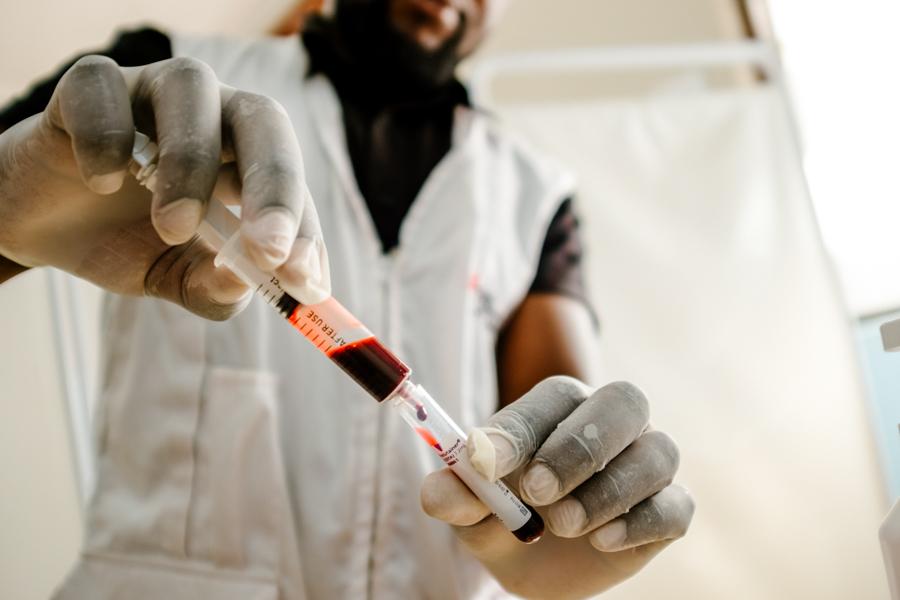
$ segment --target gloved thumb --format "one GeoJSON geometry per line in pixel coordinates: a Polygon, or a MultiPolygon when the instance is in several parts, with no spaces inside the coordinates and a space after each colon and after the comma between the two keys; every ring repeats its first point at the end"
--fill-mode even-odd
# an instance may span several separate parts
{"type": "Polygon", "coordinates": [[[523,546],[492,514],[490,510],[448,467],[430,474],[425,478],[421,490],[421,502],[423,510],[430,516],[451,525],[459,541],[475,556],[483,561],[494,561],[501,557],[520,551],[523,546]]]}
{"type": "Polygon", "coordinates": [[[467,446],[471,463],[481,475],[493,482],[512,471],[518,466],[520,453],[517,449],[516,440],[507,432],[499,428],[487,426],[474,428],[469,431],[467,446]]]}
{"type": "Polygon", "coordinates": [[[521,398],[502,409],[490,418],[486,426],[473,428],[468,433],[467,449],[473,466],[486,478],[491,481],[504,477],[528,462],[558,424],[590,395],[592,389],[574,378],[558,376],[546,379],[535,386],[521,398]]]}

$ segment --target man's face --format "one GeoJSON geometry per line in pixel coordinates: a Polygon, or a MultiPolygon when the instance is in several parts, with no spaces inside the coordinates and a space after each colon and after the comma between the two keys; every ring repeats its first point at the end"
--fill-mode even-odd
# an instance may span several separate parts
{"type": "Polygon", "coordinates": [[[499,13],[508,0],[388,0],[388,19],[393,28],[427,53],[437,51],[449,43],[455,44],[453,54],[460,60],[471,53],[484,38],[499,13]]]}
{"type": "Polygon", "coordinates": [[[320,20],[310,20],[313,26],[322,25],[336,37],[343,48],[357,64],[362,65],[370,72],[388,77],[401,75],[406,83],[427,87],[439,85],[452,78],[457,64],[472,52],[484,38],[510,0],[334,0],[333,10],[322,14],[320,20]]]}

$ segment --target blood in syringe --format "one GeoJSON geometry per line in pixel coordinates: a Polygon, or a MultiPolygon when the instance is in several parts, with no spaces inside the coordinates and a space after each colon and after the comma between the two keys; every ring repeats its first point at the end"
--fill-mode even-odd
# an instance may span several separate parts
{"type": "Polygon", "coordinates": [[[379,401],[387,399],[409,375],[410,369],[374,337],[370,337],[335,348],[328,353],[330,358],[374,397],[379,401]]]}
{"type": "MultiPolygon", "coordinates": [[[[323,349],[326,355],[378,401],[382,401],[389,397],[407,377],[411,369],[401,361],[373,336],[352,342],[323,349]]],[[[304,306],[286,292],[277,302],[276,308],[299,330],[301,320],[298,315],[298,311],[304,310],[304,306]]],[[[420,420],[424,420],[424,407],[417,407],[420,420]]],[[[308,337],[307,333],[301,329],[301,333],[308,337]]]]}

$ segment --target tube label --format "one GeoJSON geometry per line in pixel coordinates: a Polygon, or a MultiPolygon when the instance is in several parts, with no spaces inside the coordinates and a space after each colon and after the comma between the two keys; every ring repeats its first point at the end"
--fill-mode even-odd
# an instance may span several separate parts
{"type": "Polygon", "coordinates": [[[338,302],[332,297],[323,302],[312,305],[299,304],[288,318],[295,328],[320,350],[328,356],[347,344],[373,337],[372,332],[367,328],[338,302]]]}
{"type": "Polygon", "coordinates": [[[494,514],[510,531],[514,531],[525,525],[531,517],[531,512],[511,490],[502,481],[490,482],[478,473],[469,460],[465,444],[462,440],[457,439],[454,445],[458,447],[457,451],[452,454],[452,461],[444,459],[457,476],[491,509],[494,514]]]}

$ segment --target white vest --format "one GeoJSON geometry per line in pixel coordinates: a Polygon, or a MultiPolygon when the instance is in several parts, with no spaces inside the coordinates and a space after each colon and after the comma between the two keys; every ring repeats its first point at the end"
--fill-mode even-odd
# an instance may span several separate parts
{"type": "MultiPolygon", "coordinates": [[[[163,300],[109,296],[106,307],[104,376],[98,421],[99,482],[90,507],[84,558],[60,590],[60,598],[199,599],[485,598],[505,595],[482,567],[457,544],[449,527],[424,515],[418,502],[422,476],[443,465],[389,407],[378,405],[262,302],[254,301],[242,314],[226,323],[206,322],[163,300]]],[[[529,290],[551,217],[572,190],[571,178],[502,133],[482,113],[461,107],[455,115],[452,149],[429,176],[402,225],[399,248],[384,256],[372,219],[355,182],[345,140],[340,103],[325,77],[305,78],[307,59],[301,44],[296,37],[250,41],[174,38],[176,56],[193,56],[211,65],[223,83],[276,98],[290,115],[303,151],[308,183],[319,212],[331,263],[334,294],[412,368],[414,375],[464,428],[483,422],[497,407],[495,348],[497,331],[529,290]]]]}

